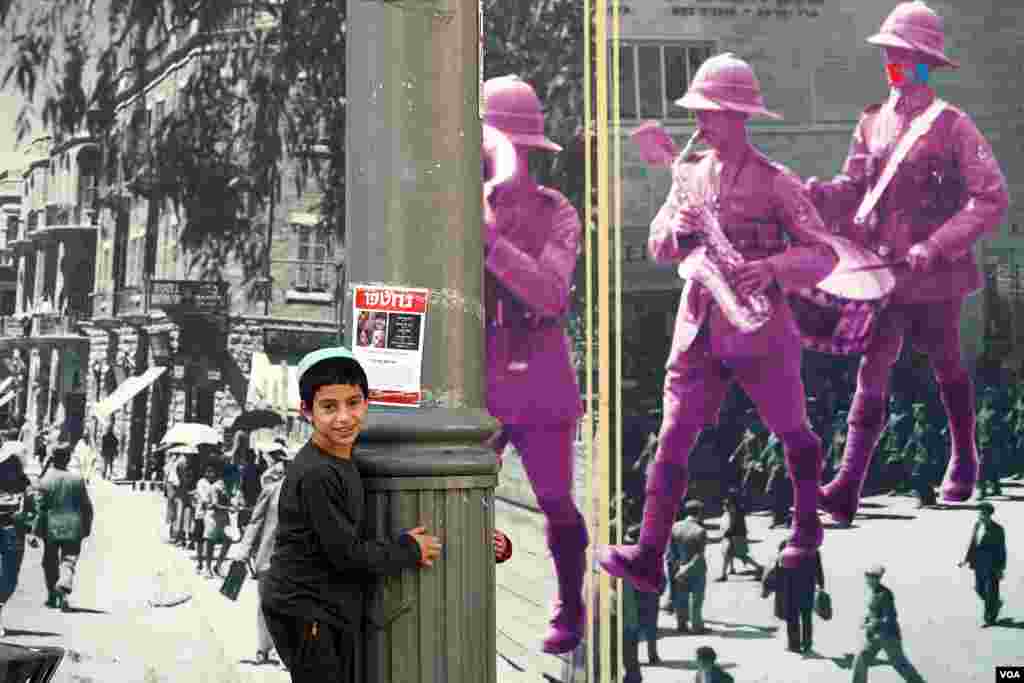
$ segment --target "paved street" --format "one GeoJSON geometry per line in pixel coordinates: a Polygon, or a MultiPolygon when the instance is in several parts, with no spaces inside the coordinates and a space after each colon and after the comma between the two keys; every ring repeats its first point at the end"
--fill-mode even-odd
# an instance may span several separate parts
{"type": "MultiPolygon", "coordinates": [[[[815,656],[806,658],[787,653],[769,602],[758,598],[758,585],[749,577],[733,577],[728,584],[711,583],[705,612],[715,633],[702,637],[681,637],[673,633],[674,620],[666,614],[662,617],[661,667],[644,667],[644,681],[677,683],[692,678],[694,648],[711,644],[739,683],[815,680],[825,683],[847,681],[864,602],[863,566],[881,560],[889,566],[886,582],[895,592],[908,655],[929,681],[991,681],[995,665],[1024,663],[1024,482],[1009,482],[1006,499],[995,498],[996,517],[1008,530],[1010,561],[1004,588],[1006,625],[984,630],[979,628],[979,606],[971,588],[970,573],[955,566],[963,552],[975,515],[971,505],[917,512],[908,498],[873,497],[854,530],[829,530],[823,552],[828,588],[833,596],[836,617],[829,623],[816,622],[815,656]]],[[[9,641],[27,645],[61,644],[73,652],[56,678],[57,683],[170,681],[287,682],[287,674],[276,666],[254,666],[256,586],[249,580],[236,604],[218,593],[220,582],[196,577],[191,555],[166,544],[161,537],[162,495],[131,491],[100,480],[92,485],[97,510],[96,533],[83,550],[71,614],[44,609],[45,591],[40,567],[41,549],[27,550],[19,588],[4,612],[9,641]],[[174,608],[151,608],[147,602],[161,593],[191,592],[192,599],[174,608]]],[[[537,513],[502,502],[497,507],[498,526],[508,532],[515,544],[514,559],[498,568],[498,680],[507,683],[559,680],[563,660],[539,653],[538,641],[544,629],[555,584],[537,513]]],[[[749,519],[753,551],[762,562],[769,561],[785,530],[768,530],[768,518],[756,514],[749,519]]],[[[872,670],[872,682],[885,683],[900,680],[891,667],[881,664],[872,670]]],[[[712,575],[720,568],[720,545],[710,547],[712,575]]],[[[641,661],[646,661],[646,648],[641,644],[641,661]]]]}
{"type": "MultiPolygon", "coordinates": [[[[728,584],[710,582],[704,613],[714,633],[703,637],[675,635],[675,617],[662,613],[659,653],[664,663],[659,667],[643,666],[644,683],[676,683],[693,680],[694,650],[703,644],[715,648],[724,667],[741,683],[776,683],[792,681],[848,682],[866,599],[866,588],[861,571],[876,561],[888,566],[884,581],[894,592],[907,655],[929,683],[989,683],[997,665],[1024,664],[1024,482],[1008,482],[1004,496],[990,499],[996,507],[995,519],[1006,528],[1009,555],[1007,574],[1003,584],[1003,625],[982,630],[980,604],[973,591],[973,573],[955,566],[963,558],[976,514],[971,504],[919,511],[910,497],[881,497],[870,498],[852,529],[827,529],[822,554],[828,591],[832,594],[835,617],[829,622],[815,621],[814,655],[806,657],[785,652],[785,624],[774,619],[771,600],[761,600],[759,584],[750,576],[730,577],[728,584]]],[[[763,564],[772,562],[786,529],[769,530],[770,517],[759,514],[747,518],[753,555],[763,564]]],[[[902,680],[882,657],[870,673],[871,683],[891,683],[902,680]]],[[[721,567],[721,544],[709,546],[710,577],[716,577],[721,567]]],[[[646,663],[646,645],[640,644],[640,662],[646,663]]]]}
{"type": "MultiPolygon", "coordinates": [[[[163,682],[287,683],[287,673],[277,666],[254,666],[256,635],[256,582],[247,581],[236,604],[219,595],[220,580],[207,580],[195,575],[193,555],[164,543],[161,518],[163,498],[159,492],[137,492],[99,479],[90,486],[96,509],[95,531],[82,550],[72,603],[75,610],[69,614],[45,608],[46,592],[41,569],[42,549],[27,549],[18,589],[3,611],[8,641],[24,645],[60,645],[70,651],[54,683],[163,682]],[[162,595],[191,594],[190,600],[174,607],[152,608],[147,602],[162,595]]],[[[512,681],[525,675],[541,681],[543,672],[558,677],[562,660],[539,653],[538,642],[548,615],[548,599],[555,591],[552,570],[545,552],[538,514],[499,502],[498,525],[515,539],[515,559],[498,569],[498,613],[502,619],[514,615],[510,625],[499,624],[498,681],[512,681]]]]}

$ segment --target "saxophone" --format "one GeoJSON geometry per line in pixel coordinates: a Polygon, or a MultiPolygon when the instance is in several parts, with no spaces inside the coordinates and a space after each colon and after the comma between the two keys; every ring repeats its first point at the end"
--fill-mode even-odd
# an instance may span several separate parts
{"type": "MultiPolygon", "coordinates": [[[[706,196],[695,199],[690,192],[683,190],[679,202],[685,207],[692,207],[698,211],[704,228],[694,236],[702,243],[679,265],[679,275],[684,279],[692,279],[707,288],[729,322],[743,333],[753,333],[769,321],[773,314],[773,304],[763,292],[746,297],[741,296],[732,285],[736,270],[745,263],[745,259],[729,240],[719,220],[717,204],[713,197],[706,196]]],[[[691,149],[703,132],[699,128],[690,139],[680,156],[687,161],[691,149]]],[[[676,187],[685,187],[684,183],[676,183],[676,187]]]]}

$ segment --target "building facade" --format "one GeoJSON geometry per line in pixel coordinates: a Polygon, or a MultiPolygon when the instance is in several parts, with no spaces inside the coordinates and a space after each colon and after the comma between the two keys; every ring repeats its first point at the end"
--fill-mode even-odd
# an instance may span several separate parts
{"type": "Polygon", "coordinates": [[[266,406],[283,414],[292,437],[299,440],[307,431],[298,414],[294,366],[305,352],[338,342],[341,318],[340,243],[319,226],[320,195],[314,177],[300,184],[298,161],[280,164],[282,193],[276,203],[247,217],[263,244],[270,243],[269,265],[255,281],[242,264],[231,261],[212,276],[193,267],[195,254],[182,247],[180,214],[166,202],[151,201],[137,185],[140,164],[101,142],[113,133],[131,129],[130,144],[146,144],[159,121],[179,103],[179,96],[204,51],[200,28],[192,26],[158,53],[151,52],[142,82],[128,75],[119,82],[113,121],[90,121],[91,136],[83,133],[57,144],[47,138],[36,141],[28,151],[27,167],[18,177],[0,178],[0,206],[7,220],[0,262],[0,353],[6,353],[12,379],[14,411],[41,428],[52,427],[74,442],[87,428],[99,439],[108,429],[116,435],[128,478],[142,477],[145,457],[172,425],[182,422],[203,423],[228,432],[235,418],[247,409],[266,406]]]}
{"type": "MultiPolygon", "coordinates": [[[[879,50],[865,42],[896,4],[895,0],[866,0],[852,4],[831,0],[625,0],[621,3],[619,73],[622,148],[621,255],[624,342],[623,377],[638,401],[660,397],[665,352],[669,347],[682,283],[672,268],[651,264],[646,247],[649,226],[671,186],[669,171],[646,168],[628,136],[642,120],[660,119],[681,147],[694,131],[692,115],[672,103],[683,94],[697,67],[709,56],[730,50],[751,64],[760,80],[768,108],[784,114],[784,121],[751,120],[752,142],[770,157],[805,177],[831,177],[840,171],[856,123],[863,108],[888,96],[879,50]]],[[[1019,289],[1018,274],[1024,259],[1024,209],[1011,201],[1024,186],[1024,152],[1018,142],[1022,133],[1020,93],[1024,77],[1015,58],[1024,40],[1015,28],[1024,18],[1024,7],[1000,2],[958,3],[938,0],[929,3],[945,20],[948,52],[963,65],[957,71],[935,71],[932,79],[939,96],[971,114],[996,151],[1011,189],[1010,216],[997,235],[978,248],[991,284],[999,284],[1001,297],[988,293],[970,298],[964,317],[964,353],[972,364],[989,355],[1011,363],[1008,350],[1022,346],[1020,332],[993,323],[994,301],[1005,310],[1019,289]]]]}

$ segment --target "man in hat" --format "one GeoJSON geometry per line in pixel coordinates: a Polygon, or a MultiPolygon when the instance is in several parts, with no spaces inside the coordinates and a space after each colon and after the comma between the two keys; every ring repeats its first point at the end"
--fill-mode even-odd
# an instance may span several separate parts
{"type": "Polygon", "coordinates": [[[924,683],[924,680],[905,655],[892,591],[880,582],[886,570],[880,565],[875,565],[865,571],[865,576],[868,587],[868,597],[867,612],[862,625],[864,636],[863,644],[854,661],[852,683],[866,683],[868,670],[880,649],[885,651],[890,665],[909,683],[924,683]]]}
{"type": "Polygon", "coordinates": [[[38,484],[36,495],[37,513],[32,533],[44,541],[42,564],[48,592],[47,607],[69,610],[67,596],[72,592],[74,575],[83,540],[91,535],[93,519],[93,506],[84,480],[79,474],[67,471],[72,451],[69,443],[61,442],[54,447],[50,468],[38,484]]]}
{"type": "Polygon", "coordinates": [[[673,599],[679,633],[685,634],[703,635],[711,632],[703,624],[703,607],[706,590],[708,567],[705,554],[708,537],[703,521],[703,502],[691,499],[684,506],[684,518],[672,526],[668,552],[670,579],[674,584],[673,599]]]}
{"type": "Polygon", "coordinates": [[[538,185],[529,173],[529,156],[535,150],[558,152],[561,148],[545,137],[542,106],[532,87],[515,76],[490,79],[484,85],[485,135],[516,155],[513,171],[504,176],[496,170],[497,147],[486,147],[484,196],[485,306],[487,321],[487,408],[503,425],[493,444],[499,455],[509,441],[517,448],[546,522],[546,540],[554,561],[558,584],[558,597],[550,627],[541,644],[544,652],[558,654],[574,651],[584,635],[584,603],[582,593],[588,537],[585,523],[572,497],[575,433],[582,406],[565,325],[576,262],[580,248],[581,226],[576,209],[556,190],[538,185]]]}
{"type": "Polygon", "coordinates": [[[673,165],[673,184],[666,201],[652,223],[648,247],[654,260],[665,265],[690,257],[698,242],[694,237],[708,228],[705,211],[714,215],[732,246],[739,252],[744,263],[735,271],[734,293],[745,302],[752,295],[765,296],[774,313],[758,330],[747,333],[733,326],[709,290],[694,280],[687,281],[680,304],[664,387],[664,415],[652,475],[647,480],[643,527],[638,545],[601,548],[598,559],[607,573],[632,581],[639,590],[658,592],[664,580],[661,562],[677,506],[687,490],[689,456],[704,426],[715,423],[723,400],[733,381],[738,381],[755,404],[764,423],[782,442],[795,496],[795,522],[784,560],[795,565],[814,556],[824,537],[816,506],[822,458],[821,441],[810,428],[801,373],[802,343],[782,290],[812,287],[830,274],[837,258],[818,213],[805,196],[800,180],[784,167],[769,160],[751,145],[745,123],[754,114],[780,118],[765,108],[757,79],[750,66],[729,52],[709,59],[699,68],[686,95],[676,103],[696,111],[700,135],[713,151],[686,158],[681,154],[673,165]]]}
{"type": "Polygon", "coordinates": [[[989,502],[982,502],[978,507],[979,517],[973,528],[970,542],[964,559],[958,566],[968,566],[975,572],[975,589],[984,606],[983,628],[995,624],[1003,603],[1000,597],[1000,583],[1003,577],[1007,561],[1007,552],[1004,528],[992,519],[994,508],[989,502]]]}
{"type": "Polygon", "coordinates": [[[325,681],[353,682],[362,680],[360,652],[367,576],[398,575],[402,570],[431,566],[440,555],[441,543],[421,526],[400,534],[397,539],[367,539],[365,531],[365,501],[361,477],[351,455],[367,416],[369,391],[366,373],[348,349],[338,347],[318,350],[303,358],[298,368],[302,415],[313,425],[313,435],[292,461],[279,493],[278,530],[269,568],[262,575],[259,587],[265,622],[283,664],[289,669],[293,683],[309,683],[325,681]]]}
{"type": "Polygon", "coordinates": [[[972,249],[979,239],[994,232],[1007,214],[1008,198],[1006,183],[989,143],[964,111],[938,100],[927,82],[932,69],[958,67],[944,52],[943,19],[922,2],[899,3],[869,42],[880,46],[891,91],[887,102],[866,107],[858,122],[842,174],[827,183],[811,178],[807,185],[819,210],[855,241],[877,252],[883,259],[895,263],[896,286],[877,321],[874,338],[861,360],[856,391],[848,417],[849,433],[839,474],[821,490],[820,504],[840,525],[852,522],[871,460],[885,427],[891,369],[899,358],[905,337],[929,355],[951,431],[951,454],[941,487],[943,500],[961,503],[971,497],[977,478],[978,458],[975,442],[975,398],[973,384],[961,361],[960,318],[963,300],[983,285],[972,249]]]}

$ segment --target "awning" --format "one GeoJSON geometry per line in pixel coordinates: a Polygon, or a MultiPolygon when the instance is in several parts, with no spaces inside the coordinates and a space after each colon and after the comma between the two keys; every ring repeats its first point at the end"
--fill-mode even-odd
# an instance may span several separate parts
{"type": "Polygon", "coordinates": [[[95,406],[94,414],[97,419],[104,421],[111,415],[125,405],[132,399],[151,385],[168,369],[164,366],[149,368],[144,374],[130,377],[118,386],[116,390],[95,406]]]}
{"type": "Polygon", "coordinates": [[[253,352],[246,403],[247,407],[251,409],[261,402],[268,404],[270,408],[284,414],[298,414],[300,402],[298,380],[297,366],[283,362],[275,365],[265,352],[253,352]]]}
{"type": "Polygon", "coordinates": [[[16,392],[10,391],[0,397],[0,407],[4,406],[11,402],[16,396],[16,392]]]}
{"type": "Polygon", "coordinates": [[[14,376],[9,376],[1,381],[0,382],[0,395],[7,391],[14,382],[14,376]]]}

